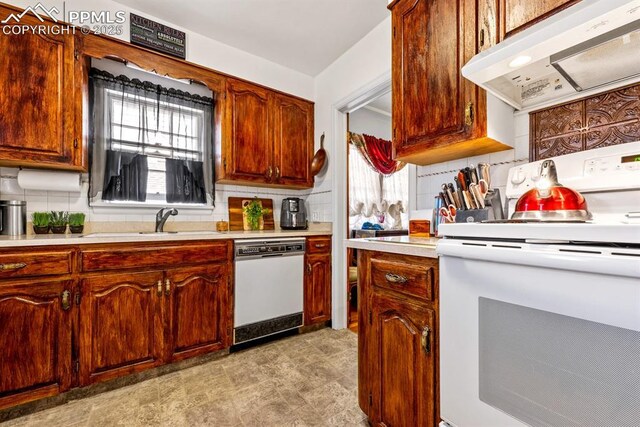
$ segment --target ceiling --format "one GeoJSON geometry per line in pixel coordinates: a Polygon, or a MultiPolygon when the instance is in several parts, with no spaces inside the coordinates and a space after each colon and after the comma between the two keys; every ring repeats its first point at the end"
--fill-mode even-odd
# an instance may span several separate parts
{"type": "Polygon", "coordinates": [[[191,0],[187,1],[165,0],[116,0],[122,4],[144,13],[261,57],[311,76],[317,75],[389,15],[387,0],[191,0]]]}

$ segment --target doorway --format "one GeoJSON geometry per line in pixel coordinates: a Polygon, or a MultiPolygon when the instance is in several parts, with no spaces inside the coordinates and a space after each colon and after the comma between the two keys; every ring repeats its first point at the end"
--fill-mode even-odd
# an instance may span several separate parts
{"type": "MultiPolygon", "coordinates": [[[[368,99],[346,113],[346,175],[347,179],[346,198],[346,207],[343,212],[347,227],[347,238],[361,238],[408,234],[409,209],[414,204],[410,202],[410,193],[414,186],[410,184],[411,176],[415,179],[415,167],[391,160],[392,128],[391,114],[392,108],[391,88],[389,84],[385,89],[381,87],[368,99]]],[[[346,313],[347,327],[357,333],[358,317],[358,291],[357,250],[347,248],[346,261],[346,313]]]]}

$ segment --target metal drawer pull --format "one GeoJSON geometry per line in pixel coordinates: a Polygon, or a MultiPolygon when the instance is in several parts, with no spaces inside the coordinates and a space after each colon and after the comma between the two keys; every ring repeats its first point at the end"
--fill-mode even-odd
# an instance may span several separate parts
{"type": "Polygon", "coordinates": [[[430,335],[430,328],[427,326],[424,327],[421,337],[421,345],[426,354],[429,354],[431,350],[431,346],[429,337],[430,335]]]}
{"type": "Polygon", "coordinates": [[[171,283],[169,279],[166,279],[165,284],[165,295],[169,296],[170,292],[171,283]]]}
{"type": "Polygon", "coordinates": [[[27,264],[25,263],[19,262],[21,263],[14,263],[0,264],[0,271],[17,270],[21,269],[27,266],[27,264]]]}
{"type": "Polygon", "coordinates": [[[157,295],[160,296],[162,295],[162,281],[160,280],[158,280],[157,285],[157,295]]]}
{"type": "Polygon", "coordinates": [[[409,280],[404,276],[400,275],[391,273],[387,273],[385,276],[386,280],[391,283],[398,284],[402,284],[407,282],[409,280]]]}
{"type": "Polygon", "coordinates": [[[315,244],[315,248],[319,249],[324,248],[327,246],[324,244],[315,244]]]}
{"type": "Polygon", "coordinates": [[[61,297],[61,304],[62,308],[64,311],[68,311],[71,307],[71,300],[70,302],[71,296],[71,292],[68,290],[66,290],[62,292],[61,297]]]}

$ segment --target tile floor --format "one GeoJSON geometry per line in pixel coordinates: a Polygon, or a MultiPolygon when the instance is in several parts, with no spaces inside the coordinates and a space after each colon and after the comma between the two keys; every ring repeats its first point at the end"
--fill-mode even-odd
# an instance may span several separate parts
{"type": "Polygon", "coordinates": [[[357,335],[348,330],[335,331],[330,329],[323,330],[287,338],[230,355],[214,361],[88,398],[72,401],[64,405],[0,424],[1,427],[16,426],[252,426],[367,426],[366,418],[359,408],[357,400],[357,335]]]}

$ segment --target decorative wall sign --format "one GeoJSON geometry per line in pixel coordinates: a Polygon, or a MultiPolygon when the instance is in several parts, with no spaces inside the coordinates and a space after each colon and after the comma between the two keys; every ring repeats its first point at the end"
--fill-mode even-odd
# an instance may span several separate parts
{"type": "Polygon", "coordinates": [[[130,13],[130,39],[131,43],[151,49],[186,60],[186,33],[135,14],[130,13]]]}
{"type": "Polygon", "coordinates": [[[633,85],[534,112],[530,114],[530,161],[535,161],[551,157],[608,146],[632,142],[640,140],[640,84],[633,85]]]}

